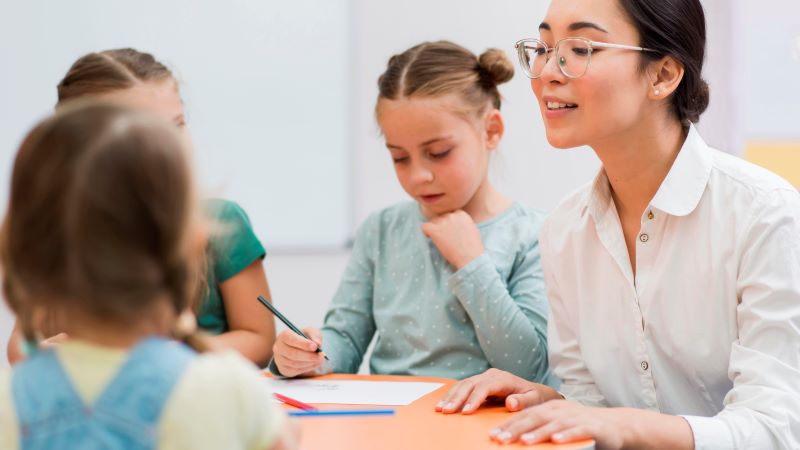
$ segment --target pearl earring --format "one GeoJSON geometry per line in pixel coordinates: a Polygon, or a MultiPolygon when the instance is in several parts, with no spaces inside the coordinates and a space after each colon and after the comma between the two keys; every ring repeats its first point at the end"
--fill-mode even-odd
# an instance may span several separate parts
{"type": "Polygon", "coordinates": [[[655,89],[654,92],[655,95],[658,96],[660,95],[660,91],[659,89],[655,89]]]}

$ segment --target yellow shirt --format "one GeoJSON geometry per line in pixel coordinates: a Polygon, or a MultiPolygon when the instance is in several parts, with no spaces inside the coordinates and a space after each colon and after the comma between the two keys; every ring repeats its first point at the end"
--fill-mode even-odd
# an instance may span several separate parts
{"type": "MultiPolygon", "coordinates": [[[[173,390],[164,408],[159,424],[158,449],[254,449],[263,450],[271,447],[284,423],[284,415],[272,399],[270,390],[262,376],[250,363],[234,352],[201,354],[192,361],[173,390]]],[[[73,340],[58,346],[56,350],[58,357],[81,399],[87,404],[92,404],[100,395],[127,357],[127,350],[104,347],[73,340]]],[[[18,424],[11,391],[11,370],[2,370],[0,374],[0,449],[19,449],[18,424]]]]}

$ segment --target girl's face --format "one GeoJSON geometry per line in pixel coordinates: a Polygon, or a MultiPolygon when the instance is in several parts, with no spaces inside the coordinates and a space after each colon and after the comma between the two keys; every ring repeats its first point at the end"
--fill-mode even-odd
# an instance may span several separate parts
{"type": "Polygon", "coordinates": [[[182,102],[175,81],[171,77],[163,80],[151,81],[138,83],[130,88],[106,92],[100,95],[101,98],[120,103],[124,105],[150,112],[176,125],[186,137],[186,125],[182,102]]]}
{"type": "Polygon", "coordinates": [[[496,110],[490,111],[485,117],[472,119],[456,112],[453,106],[459,106],[456,98],[445,97],[441,98],[416,98],[396,100],[381,99],[378,121],[393,161],[396,174],[403,189],[420,204],[423,214],[427,217],[432,217],[456,210],[464,209],[487,178],[489,153],[497,144],[499,137],[487,133],[487,123],[492,120],[501,120],[496,110]]]}
{"type": "MultiPolygon", "coordinates": [[[[540,78],[531,80],[531,86],[537,98],[544,121],[548,140],[554,147],[567,148],[583,145],[594,146],[615,135],[635,127],[649,105],[648,98],[649,86],[647,73],[639,69],[642,55],[638,51],[618,49],[595,48],[590,59],[588,70],[579,78],[568,78],[559,69],[554,52],[550,57],[540,78]],[[565,108],[558,106],[569,105],[565,108]]],[[[552,0],[545,19],[539,28],[540,38],[551,48],[561,39],[568,37],[581,37],[594,41],[639,46],[640,36],[628,19],[618,0],[552,0]]]]}

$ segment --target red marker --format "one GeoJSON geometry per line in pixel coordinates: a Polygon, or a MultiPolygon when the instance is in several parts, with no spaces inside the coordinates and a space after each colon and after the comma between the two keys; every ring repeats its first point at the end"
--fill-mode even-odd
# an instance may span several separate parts
{"type": "Polygon", "coordinates": [[[317,411],[318,408],[300,401],[283,395],[278,393],[273,393],[274,398],[284,403],[306,411],[317,411]]]}

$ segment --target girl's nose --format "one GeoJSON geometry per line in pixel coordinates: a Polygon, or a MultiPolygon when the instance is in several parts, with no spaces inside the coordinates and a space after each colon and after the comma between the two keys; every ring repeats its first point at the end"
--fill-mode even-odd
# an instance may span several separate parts
{"type": "Polygon", "coordinates": [[[434,178],[434,174],[432,170],[425,164],[416,164],[412,169],[411,178],[414,183],[427,183],[432,182],[434,178]]]}

